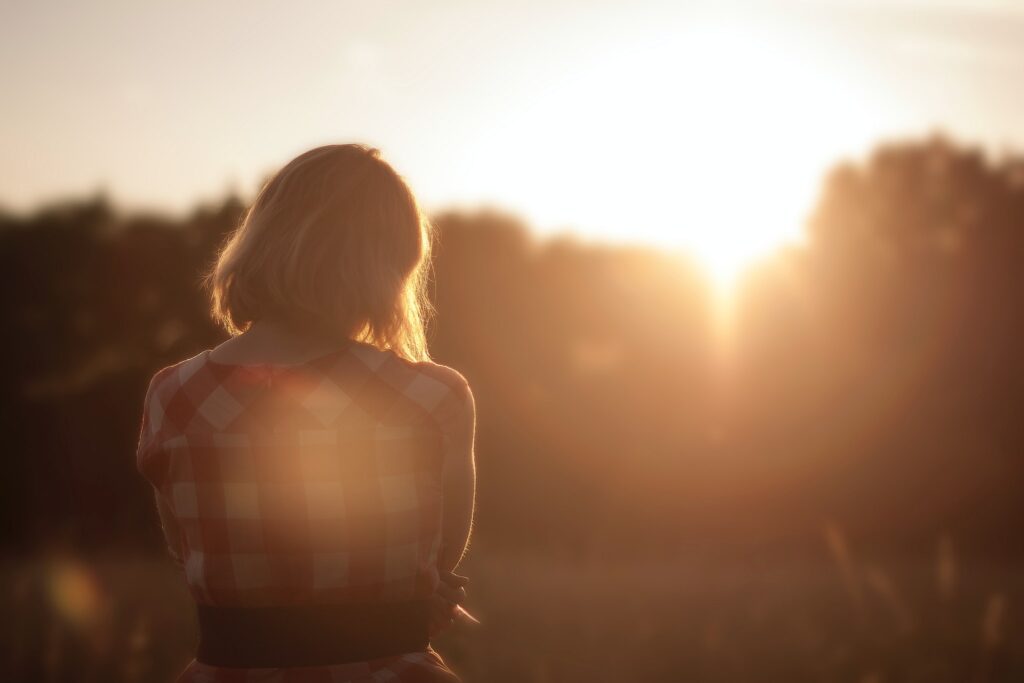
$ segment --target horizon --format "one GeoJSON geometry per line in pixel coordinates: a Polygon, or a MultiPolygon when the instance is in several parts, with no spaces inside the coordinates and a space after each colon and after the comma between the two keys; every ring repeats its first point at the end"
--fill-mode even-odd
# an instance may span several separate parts
{"type": "Polygon", "coordinates": [[[515,4],[461,0],[159,2],[47,0],[1,3],[0,245],[6,371],[0,388],[9,466],[1,607],[10,617],[0,645],[0,678],[13,681],[227,679],[270,671],[269,678],[520,683],[631,681],[932,683],[1024,681],[1024,422],[1024,306],[1024,0],[518,0],[515,4]],[[373,604],[395,598],[449,616],[455,602],[480,619],[423,637],[423,611],[399,609],[392,629],[373,604]],[[364,643],[312,638],[352,603],[378,626],[364,643]],[[267,606],[248,633],[208,633],[207,602],[237,615],[267,606]],[[297,155],[338,142],[376,147],[317,149],[278,175],[297,155]],[[193,362],[214,348],[226,367],[193,362]]]}
{"type": "Polygon", "coordinates": [[[825,172],[843,162],[859,163],[880,143],[942,135],[992,154],[1024,149],[1024,123],[1012,115],[1024,102],[1024,92],[1012,86],[1024,65],[1024,10],[1008,2],[962,3],[741,2],[586,6],[574,0],[497,9],[454,0],[428,8],[405,2],[351,13],[351,6],[312,2],[301,12],[276,7],[257,12],[227,3],[184,16],[170,7],[116,3],[90,9],[60,2],[0,11],[0,52],[12,68],[0,83],[11,96],[7,124],[0,131],[0,205],[17,214],[62,197],[104,194],[125,209],[180,215],[226,195],[253,196],[260,181],[304,149],[336,140],[373,144],[407,178],[427,212],[488,207],[519,216],[538,236],[568,234],[585,241],[649,245],[693,253],[723,283],[781,246],[799,242],[825,172]],[[737,185],[748,195],[742,205],[730,200],[737,185]]]}

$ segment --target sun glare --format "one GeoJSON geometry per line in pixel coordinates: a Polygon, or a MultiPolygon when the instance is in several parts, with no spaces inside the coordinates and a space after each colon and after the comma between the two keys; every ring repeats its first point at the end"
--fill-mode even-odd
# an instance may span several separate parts
{"type": "Polygon", "coordinates": [[[730,290],[743,270],[783,245],[800,240],[805,215],[811,208],[823,172],[832,162],[837,139],[854,144],[867,135],[866,114],[849,88],[825,74],[830,67],[806,58],[798,43],[776,33],[749,30],[727,24],[707,24],[614,49],[597,62],[556,79],[532,101],[503,116],[500,140],[479,141],[475,151],[507,160],[497,185],[513,188],[514,204],[525,207],[531,219],[542,226],[572,226],[588,237],[606,240],[640,242],[691,252],[720,290],[730,290]],[[538,174],[536,150],[543,149],[544,169],[538,174]]]}

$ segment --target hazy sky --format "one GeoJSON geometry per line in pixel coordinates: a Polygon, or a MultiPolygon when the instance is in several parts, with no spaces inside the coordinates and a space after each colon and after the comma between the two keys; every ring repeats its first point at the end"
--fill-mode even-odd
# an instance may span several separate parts
{"type": "Polygon", "coordinates": [[[260,178],[306,148],[326,142],[363,141],[375,144],[407,178],[428,207],[489,202],[517,211],[543,230],[574,226],[587,235],[685,244],[695,225],[721,222],[721,231],[755,217],[777,235],[792,229],[814,196],[821,170],[842,156],[861,156],[879,136],[923,135],[938,126],[967,142],[1024,150],[1024,2],[909,0],[829,2],[597,2],[591,0],[400,2],[110,2],[1,0],[0,5],[0,92],[0,204],[21,210],[53,197],[107,190],[120,204],[179,210],[236,188],[248,198],[260,178]]]}

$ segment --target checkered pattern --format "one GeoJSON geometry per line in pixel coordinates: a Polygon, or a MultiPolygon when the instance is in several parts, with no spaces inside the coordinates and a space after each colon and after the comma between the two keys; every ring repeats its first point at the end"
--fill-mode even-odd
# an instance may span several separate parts
{"type": "MultiPolygon", "coordinates": [[[[430,363],[413,363],[369,345],[356,342],[301,365],[228,365],[210,359],[208,350],[154,374],[147,392],[137,454],[138,469],[152,483],[162,508],[169,551],[183,566],[189,589],[197,602],[215,605],[253,606],[356,601],[397,601],[431,596],[438,582],[437,561],[441,531],[442,462],[472,398],[466,380],[454,370],[430,363]]],[[[424,668],[399,659],[366,673],[366,681],[452,680],[418,675],[435,668],[426,652],[424,668]]],[[[294,680],[365,680],[359,677],[338,678],[338,667],[302,668],[308,677],[294,680]]],[[[210,677],[212,667],[204,667],[189,680],[236,680],[210,677]]],[[[437,657],[441,673],[448,671],[437,657]]]]}

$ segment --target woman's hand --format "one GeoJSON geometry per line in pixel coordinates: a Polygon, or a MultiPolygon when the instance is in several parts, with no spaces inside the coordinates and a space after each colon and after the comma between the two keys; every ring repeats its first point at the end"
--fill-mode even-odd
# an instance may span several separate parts
{"type": "Polygon", "coordinates": [[[461,607],[467,596],[465,588],[469,581],[467,577],[455,574],[450,571],[441,571],[440,580],[431,599],[430,608],[430,637],[434,636],[451,626],[456,618],[468,618],[469,622],[479,623],[461,607]]]}

